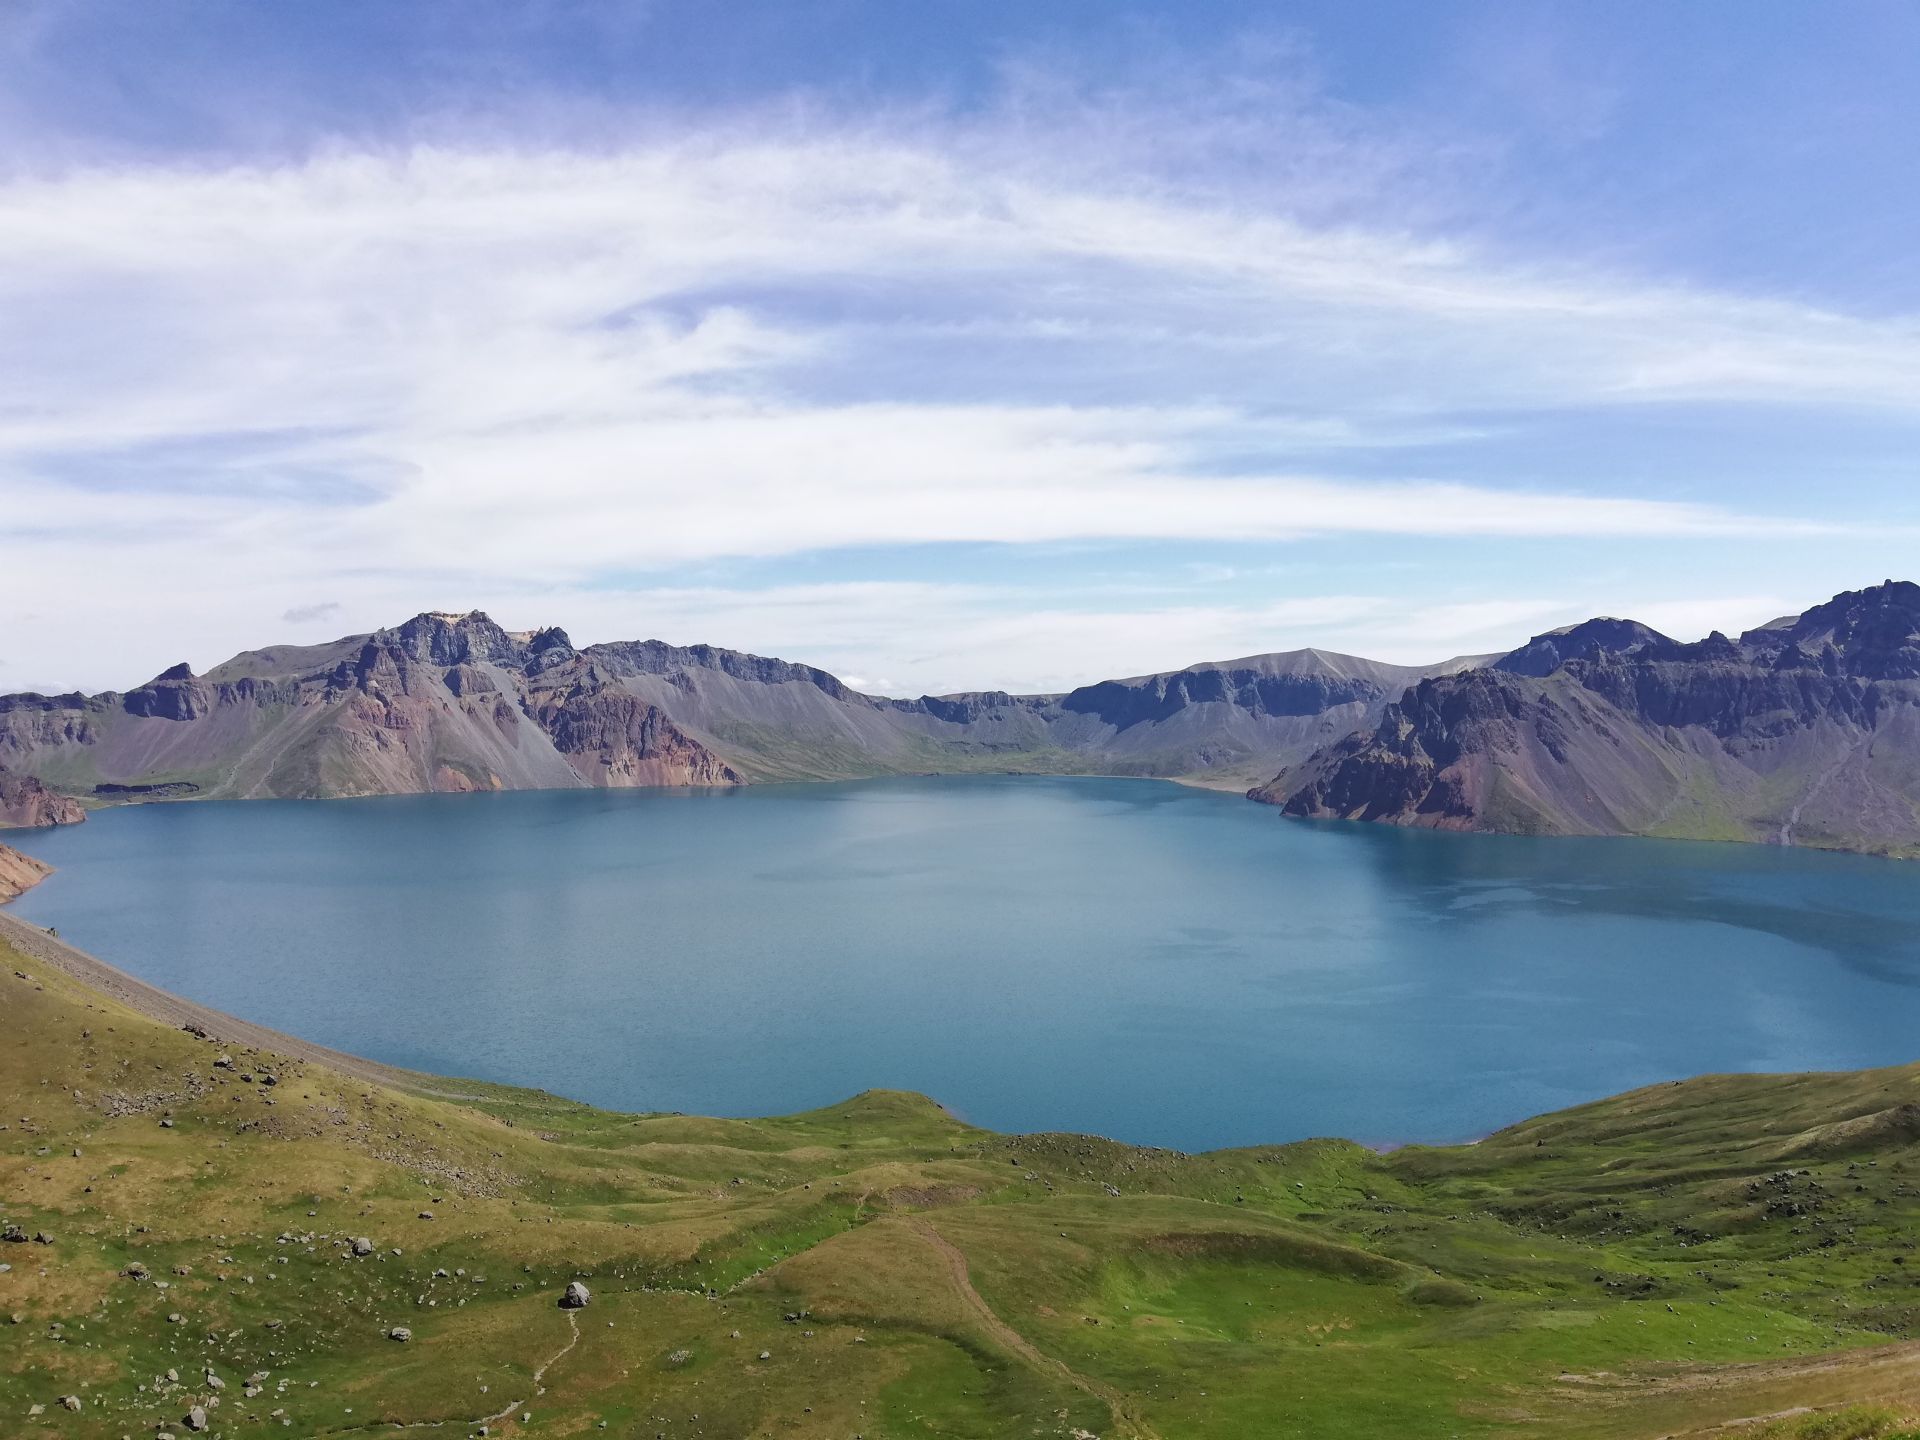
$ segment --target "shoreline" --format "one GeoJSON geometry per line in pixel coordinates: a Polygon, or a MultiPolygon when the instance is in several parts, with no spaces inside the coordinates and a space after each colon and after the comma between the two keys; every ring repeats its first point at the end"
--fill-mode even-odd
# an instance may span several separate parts
{"type": "Polygon", "coordinates": [[[185,999],[142,980],[1,909],[0,938],[27,959],[49,967],[155,1021],[178,1028],[202,1030],[208,1040],[237,1048],[267,1050],[290,1059],[315,1062],[361,1080],[449,1097],[455,1092],[433,1088],[449,1079],[386,1065],[311,1042],[185,999]]]}
{"type": "MultiPolygon", "coordinates": [[[[0,941],[27,958],[44,965],[154,1021],[198,1033],[211,1043],[271,1052],[289,1059],[316,1063],[355,1078],[439,1099],[469,1101],[480,1098],[469,1091],[448,1087],[462,1084],[460,1077],[408,1070],[309,1041],[181,997],[137,977],[0,908],[0,941]]],[[[1511,1128],[1559,1111],[1527,1115],[1458,1140],[1410,1139],[1365,1141],[1346,1136],[1322,1134],[1189,1151],[1102,1136],[1093,1138],[1196,1157],[1340,1140],[1381,1156],[1409,1148],[1470,1149],[1511,1128]]],[[[1863,1069],[1833,1070],[1697,1072],[1575,1102],[1572,1110],[1623,1097],[1716,1078],[1775,1078],[1858,1073],[1886,1067],[1868,1066],[1863,1069]]],[[[935,1096],[922,1096],[947,1116],[992,1134],[1014,1137],[1031,1134],[1080,1136],[1091,1131],[1000,1131],[978,1126],[935,1096]]],[[[554,1098],[598,1110],[605,1108],[567,1095],[554,1098]]],[[[621,1114],[680,1114],[684,1112],[606,1111],[621,1114]]],[[[757,1119],[761,1116],[717,1116],[723,1119],[757,1119]]],[[[508,1089],[531,1089],[507,1082],[508,1089]]]]}
{"type": "MultiPolygon", "coordinates": [[[[316,1063],[362,1080],[444,1099],[474,1099],[470,1093],[442,1087],[459,1084],[458,1078],[402,1069],[290,1035],[184,998],[131,975],[0,907],[0,941],[30,960],[49,967],[152,1020],[171,1026],[203,1032],[207,1041],[240,1049],[264,1050],[291,1059],[316,1063]]],[[[1409,1141],[1351,1142],[1380,1155],[1412,1146],[1477,1145],[1496,1129],[1460,1142],[1409,1141]]],[[[1306,1142],[1307,1138],[1300,1141],[1259,1142],[1207,1151],[1178,1151],[1190,1155],[1217,1154],[1306,1142]]],[[[927,1096],[943,1113],[971,1125],[943,1101],[927,1096]]]]}
{"type": "MultiPolygon", "coordinates": [[[[1277,802],[1254,799],[1254,787],[1204,774],[1152,775],[1086,771],[999,769],[886,772],[842,777],[779,778],[728,785],[542,786],[473,790],[384,791],[359,794],[290,797],[259,795],[154,795],[107,801],[77,797],[89,816],[151,805],[270,802],[315,803],[451,796],[592,792],[669,792],[699,794],[736,794],[749,789],[866,784],[891,780],[990,778],[1127,781],[1171,786],[1188,791],[1240,798],[1274,812],[1277,819],[1296,823],[1491,839],[1643,840],[1701,845],[1727,845],[1812,855],[1848,856],[1868,860],[1920,864],[1920,846],[1906,851],[1778,840],[1770,836],[1745,837],[1570,831],[1533,836],[1510,830],[1289,813],[1277,802]]],[[[68,826],[0,826],[0,850],[10,838],[68,826]]],[[[28,886],[10,896],[0,892],[0,906],[24,892],[28,886]]]]}

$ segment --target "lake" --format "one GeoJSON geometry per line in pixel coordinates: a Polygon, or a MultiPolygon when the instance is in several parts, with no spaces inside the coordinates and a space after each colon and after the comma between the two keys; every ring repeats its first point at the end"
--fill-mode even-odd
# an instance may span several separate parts
{"type": "Polygon", "coordinates": [[[7,833],[8,842],[61,868],[12,910],[153,983],[252,1020],[395,1065],[529,1085],[615,1108],[748,1115],[807,1109],[877,1086],[918,1090],[997,1130],[1076,1130],[1189,1150],[1340,1134],[1372,1143],[1462,1140],[1534,1114],[1656,1081],[1710,1071],[1862,1067],[1920,1056],[1920,866],[1776,848],[1637,840],[1493,838],[1296,821],[1240,798],[1148,781],[970,776],[695,792],[571,791],[308,802],[210,802],[119,808],[63,830],[7,833]]]}

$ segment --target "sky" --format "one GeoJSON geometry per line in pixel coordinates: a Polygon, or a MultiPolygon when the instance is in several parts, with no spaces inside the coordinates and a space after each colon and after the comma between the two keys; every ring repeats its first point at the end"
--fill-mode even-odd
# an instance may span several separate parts
{"type": "Polygon", "coordinates": [[[558,623],[578,642],[649,638],[727,646],[818,664],[873,692],[1037,691],[1306,644],[1405,663],[1500,650],[1593,614],[1630,615],[1684,639],[1747,627],[1886,577],[1920,578],[1920,86],[1920,6],[1648,0],[1088,3],[1084,0],[520,1],[10,0],[0,8],[0,691],[129,688],[182,659],[203,671],[239,650],[361,633],[425,610],[485,610],[511,629],[558,623]]]}

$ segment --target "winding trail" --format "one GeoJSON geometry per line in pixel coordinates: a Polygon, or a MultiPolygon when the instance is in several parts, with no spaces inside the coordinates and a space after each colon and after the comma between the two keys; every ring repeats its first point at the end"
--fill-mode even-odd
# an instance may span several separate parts
{"type": "Polygon", "coordinates": [[[1869,741],[1870,737],[1861,740],[1848,747],[1842,755],[1818,777],[1793,806],[1786,821],[1777,834],[1775,843],[1782,846],[1794,845],[1793,832],[1800,820],[1804,810],[1847,765],[1869,741]]]}
{"type": "MultiPolygon", "coordinates": [[[[546,1393],[542,1382],[546,1373],[577,1346],[580,1336],[577,1310],[566,1310],[565,1314],[569,1324],[571,1334],[567,1344],[536,1369],[532,1376],[535,1398],[546,1393]]],[[[501,1421],[529,1402],[525,1400],[514,1400],[494,1414],[465,1423],[470,1428],[492,1425],[501,1421]]]]}
{"type": "MultiPolygon", "coordinates": [[[[390,1422],[377,1422],[319,1432],[331,1437],[368,1433],[458,1427],[473,1431],[499,1423],[531,1401],[527,1399],[516,1399],[492,1414],[469,1420],[447,1419],[406,1423],[390,1422]]],[[[565,1311],[571,1331],[570,1339],[563,1347],[533,1372],[534,1399],[547,1392],[541,1382],[548,1370],[576,1346],[580,1337],[576,1311],[565,1311]]]]}
{"type": "Polygon", "coordinates": [[[943,1257],[956,1289],[977,1320],[1002,1346],[1032,1368],[1064,1382],[1101,1401],[1109,1410],[1117,1433],[1139,1440],[1159,1440],[1159,1436],[1138,1414],[1131,1400],[1117,1388],[1079,1373],[1061,1361],[1038,1349],[997,1314],[972,1285],[965,1254],[925,1219],[917,1217],[907,1223],[943,1257]]]}

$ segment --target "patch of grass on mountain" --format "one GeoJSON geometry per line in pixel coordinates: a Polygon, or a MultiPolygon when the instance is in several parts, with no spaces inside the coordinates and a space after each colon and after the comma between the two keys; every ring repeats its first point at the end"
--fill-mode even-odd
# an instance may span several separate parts
{"type": "Polygon", "coordinates": [[[8,952],[0,957],[0,1219],[17,1236],[0,1249],[0,1434],[30,1436],[180,1435],[196,1408],[210,1433],[366,1434],[403,1424],[543,1435],[877,1437],[1670,1435],[1750,1420],[1739,1435],[1822,1440],[1911,1434],[1920,1388],[1920,1071],[1709,1079],[1651,1089],[1525,1123],[1471,1147],[1375,1153],[1333,1140],[1190,1156],[1074,1135],[1002,1136],[960,1124],[923,1097],[876,1091],[819,1112],[761,1120],[613,1114],[533,1091],[458,1080],[384,1087],[166,1028],[8,952]],[[584,1310],[558,1305],[573,1279],[592,1291],[584,1310]]]}

